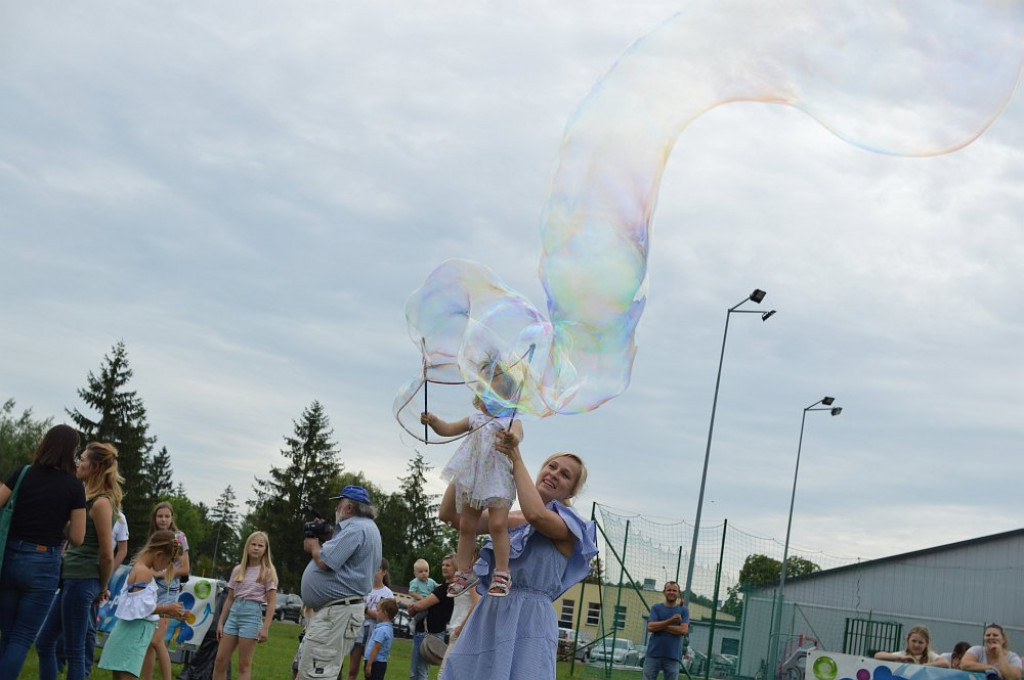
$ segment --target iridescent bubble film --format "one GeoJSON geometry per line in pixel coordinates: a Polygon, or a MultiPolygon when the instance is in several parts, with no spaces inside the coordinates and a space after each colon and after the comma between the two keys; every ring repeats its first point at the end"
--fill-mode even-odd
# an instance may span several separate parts
{"type": "Polygon", "coordinates": [[[1006,107],[1021,69],[1024,3],[1018,0],[777,0],[697,0],[631,46],[584,100],[567,125],[541,227],[540,277],[548,299],[546,316],[480,264],[462,261],[444,262],[410,298],[406,310],[410,335],[423,355],[423,368],[395,399],[395,414],[408,432],[422,436],[417,399],[426,381],[467,385],[482,398],[496,398],[479,368],[481,358],[497,356],[505,366],[519,365],[524,374],[517,400],[498,399],[524,415],[574,414],[591,410],[626,390],[636,349],[636,329],[645,305],[650,229],[664,167],[680,134],[697,117],[718,105],[739,101],[777,103],[800,108],[841,139],[868,150],[901,156],[929,156],[951,152],[974,141],[1006,107]],[[533,356],[522,365],[529,347],[533,356]]]}

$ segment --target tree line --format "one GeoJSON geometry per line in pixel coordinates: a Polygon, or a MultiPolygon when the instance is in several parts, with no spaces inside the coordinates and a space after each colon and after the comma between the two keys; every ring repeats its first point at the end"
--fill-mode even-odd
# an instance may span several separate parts
{"type": "MultiPolygon", "coordinates": [[[[98,374],[89,371],[84,386],[76,391],[83,406],[64,410],[68,419],[79,431],[83,442],[106,441],[117,446],[119,467],[124,480],[123,510],[129,523],[129,554],[141,547],[148,536],[152,506],[162,500],[172,504],[176,524],[188,537],[193,575],[225,578],[239,558],[242,542],[254,529],[267,532],[283,592],[296,592],[309,557],[302,549],[304,523],[314,519],[304,508],[317,509],[333,524],[335,502],[329,499],[348,483],[366,486],[377,508],[384,549],[395,583],[411,580],[413,563],[421,556],[429,561],[440,581],[439,565],[443,556],[454,549],[456,532],[437,520],[437,496],[425,493],[426,475],[432,468],[418,451],[409,462],[398,491],[388,494],[358,471],[347,470],[323,404],[315,400],[293,421],[293,431],[283,436],[280,464],[271,467],[266,476],[254,479],[253,496],[240,511],[235,488],[229,483],[212,506],[191,500],[182,484],[174,484],[171,452],[150,431],[143,399],[130,386],[132,373],[125,344],[119,341],[103,359],[98,374]]],[[[5,478],[19,465],[30,462],[37,442],[54,423],[54,417],[38,418],[30,408],[18,413],[14,398],[0,404],[0,472],[5,478]]]]}

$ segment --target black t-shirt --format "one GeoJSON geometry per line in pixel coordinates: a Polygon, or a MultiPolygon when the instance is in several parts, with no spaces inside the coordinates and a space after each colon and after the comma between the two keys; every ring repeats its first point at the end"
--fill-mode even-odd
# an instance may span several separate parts
{"type": "MultiPolygon", "coordinates": [[[[20,540],[50,546],[59,546],[64,539],[64,528],[69,519],[72,510],[86,507],[85,491],[82,482],[66,472],[47,467],[32,465],[28,469],[19,489],[9,534],[9,540],[20,540]]],[[[13,492],[22,468],[18,467],[6,480],[5,485],[13,492]]]]}
{"type": "Polygon", "coordinates": [[[453,613],[454,599],[449,597],[447,593],[448,583],[441,583],[432,593],[439,602],[426,610],[427,617],[417,623],[417,632],[444,633],[453,613]]]}

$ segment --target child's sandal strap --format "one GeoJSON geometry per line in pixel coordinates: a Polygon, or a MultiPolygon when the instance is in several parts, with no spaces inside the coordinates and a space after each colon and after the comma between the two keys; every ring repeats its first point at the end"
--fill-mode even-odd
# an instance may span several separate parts
{"type": "Polygon", "coordinates": [[[511,573],[507,571],[495,571],[492,577],[491,585],[488,591],[489,596],[503,597],[508,595],[511,587],[511,573]]]}
{"type": "Polygon", "coordinates": [[[475,573],[471,570],[465,571],[460,571],[456,572],[452,582],[447,589],[447,593],[449,597],[457,597],[476,584],[479,580],[475,573]]]}

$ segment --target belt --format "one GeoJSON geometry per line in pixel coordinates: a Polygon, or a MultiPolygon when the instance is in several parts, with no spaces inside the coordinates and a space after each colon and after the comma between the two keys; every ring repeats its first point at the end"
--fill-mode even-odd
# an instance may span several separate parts
{"type": "Polygon", "coordinates": [[[326,603],[317,609],[318,611],[327,607],[338,605],[348,605],[363,604],[365,599],[361,596],[352,596],[352,597],[337,599],[326,603]]]}

